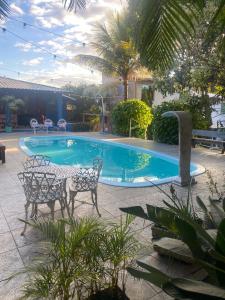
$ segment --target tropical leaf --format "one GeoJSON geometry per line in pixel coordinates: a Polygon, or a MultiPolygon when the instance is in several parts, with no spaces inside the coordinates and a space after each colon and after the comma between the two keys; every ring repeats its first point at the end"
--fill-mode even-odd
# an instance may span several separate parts
{"type": "Polygon", "coordinates": [[[120,208],[120,210],[128,214],[132,215],[136,217],[139,217],[143,219],[149,220],[148,216],[147,215],[144,211],[142,207],[138,206],[132,206],[134,207],[130,207],[120,208]]]}
{"type": "Polygon", "coordinates": [[[0,19],[4,18],[5,16],[6,18],[9,12],[10,11],[9,6],[6,0],[0,0],[0,19]]]}
{"type": "Polygon", "coordinates": [[[76,13],[77,9],[84,9],[86,8],[87,0],[62,0],[63,3],[65,8],[69,10],[69,11],[73,11],[73,9],[76,13]]]}
{"type": "Polygon", "coordinates": [[[188,299],[197,300],[202,299],[206,300],[221,299],[225,299],[225,290],[223,289],[210,284],[198,281],[188,279],[184,278],[177,278],[167,282],[163,287],[163,290],[171,296],[175,298],[176,299],[185,299],[190,300],[188,299]]]}
{"type": "MultiPolygon", "coordinates": [[[[189,38],[193,36],[197,27],[197,25],[201,20],[205,6],[207,1],[201,0],[191,0],[187,1],[175,0],[167,0],[163,1],[153,0],[150,1],[146,0],[129,0],[130,11],[136,11],[136,22],[134,31],[135,41],[143,62],[150,68],[164,72],[172,67],[177,59],[179,59],[180,51],[183,45],[187,44],[189,38]]],[[[211,23],[210,32],[212,32],[215,27],[215,25],[220,26],[222,35],[224,32],[224,27],[225,21],[224,12],[225,4],[224,0],[213,1],[218,8],[213,18],[209,22],[211,23]]],[[[216,41],[218,36],[214,36],[212,41],[216,41]]],[[[212,38],[212,33],[208,35],[212,38]]],[[[225,39],[223,34],[223,43],[225,39]]]]}
{"type": "Polygon", "coordinates": [[[143,279],[154,284],[155,285],[161,288],[162,288],[163,285],[167,283],[170,278],[162,272],[140,261],[137,261],[137,264],[143,269],[147,270],[149,272],[145,272],[141,270],[132,267],[128,267],[127,270],[130,274],[136,278],[141,279],[143,279]]]}

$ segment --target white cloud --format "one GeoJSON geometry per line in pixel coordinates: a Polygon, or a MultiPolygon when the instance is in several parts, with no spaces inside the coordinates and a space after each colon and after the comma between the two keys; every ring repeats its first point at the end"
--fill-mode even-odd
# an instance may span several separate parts
{"type": "Polygon", "coordinates": [[[18,47],[21,51],[25,52],[29,52],[33,47],[31,44],[18,42],[14,45],[17,49],[18,47]]]}
{"type": "Polygon", "coordinates": [[[102,78],[101,73],[95,70],[93,74],[90,69],[86,69],[76,65],[69,63],[62,63],[57,61],[53,62],[54,66],[53,71],[44,69],[40,70],[32,70],[25,73],[21,73],[21,79],[33,82],[54,86],[61,87],[69,83],[76,85],[80,83],[101,84],[102,78]]]}
{"type": "Polygon", "coordinates": [[[4,64],[1,60],[0,63],[0,65],[3,65],[4,64]]]}
{"type": "Polygon", "coordinates": [[[42,57],[39,57],[29,60],[22,61],[24,62],[22,64],[25,66],[35,66],[40,64],[43,60],[43,59],[42,57]]]}
{"type": "Polygon", "coordinates": [[[17,7],[16,2],[15,4],[14,2],[10,4],[10,8],[13,13],[17,15],[24,15],[24,11],[18,6],[17,7]]]}

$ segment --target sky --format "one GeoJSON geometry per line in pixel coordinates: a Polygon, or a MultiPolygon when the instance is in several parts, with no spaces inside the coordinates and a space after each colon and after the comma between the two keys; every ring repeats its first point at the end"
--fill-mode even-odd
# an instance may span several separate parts
{"type": "Polygon", "coordinates": [[[90,43],[93,39],[94,29],[93,25],[97,22],[103,23],[107,20],[107,16],[122,10],[125,4],[125,0],[88,0],[88,5],[86,10],[79,11],[75,13],[65,10],[61,0],[13,0],[8,2],[10,3],[11,13],[8,19],[0,21],[0,76],[4,76],[12,78],[60,87],[66,84],[73,84],[77,85],[81,83],[93,84],[97,84],[101,83],[101,73],[96,70],[78,65],[71,62],[74,56],[80,54],[96,54],[94,49],[91,48],[90,43]],[[28,25],[28,24],[36,26],[34,27],[28,25]]]}

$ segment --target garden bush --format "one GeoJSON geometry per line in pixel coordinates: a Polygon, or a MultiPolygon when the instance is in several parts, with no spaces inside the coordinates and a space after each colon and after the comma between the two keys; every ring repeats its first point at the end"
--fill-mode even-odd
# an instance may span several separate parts
{"type": "Polygon", "coordinates": [[[114,108],[112,112],[112,118],[113,132],[120,135],[127,136],[129,135],[130,119],[132,120],[132,137],[146,138],[146,132],[148,127],[151,123],[153,117],[151,109],[146,103],[140,100],[136,99],[130,99],[128,100],[119,102],[114,108]]]}
{"type": "Polygon", "coordinates": [[[202,97],[200,98],[196,96],[186,96],[179,100],[167,102],[164,102],[153,109],[153,121],[151,125],[148,129],[148,138],[160,142],[170,144],[178,144],[178,122],[176,118],[166,118],[162,117],[162,113],[169,111],[188,111],[192,114],[193,129],[208,129],[211,124],[211,107],[209,104],[209,100],[207,96],[204,98],[202,97]]]}

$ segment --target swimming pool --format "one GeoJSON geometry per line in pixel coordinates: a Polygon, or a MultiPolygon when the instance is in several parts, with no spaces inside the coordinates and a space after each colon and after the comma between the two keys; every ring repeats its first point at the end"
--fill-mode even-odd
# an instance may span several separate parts
{"type": "MultiPolygon", "coordinates": [[[[92,162],[95,157],[101,157],[104,162],[103,169],[100,178],[100,182],[112,185],[133,187],[144,186],[149,186],[153,184],[167,183],[178,179],[179,169],[177,159],[160,153],[142,148],[120,143],[95,139],[87,137],[74,136],[43,136],[27,137],[20,140],[20,146],[28,155],[41,154],[49,156],[52,163],[63,165],[73,165],[78,167],[87,166],[91,166],[92,162]]],[[[196,175],[203,171],[198,165],[191,163],[191,174],[196,175]]]]}

